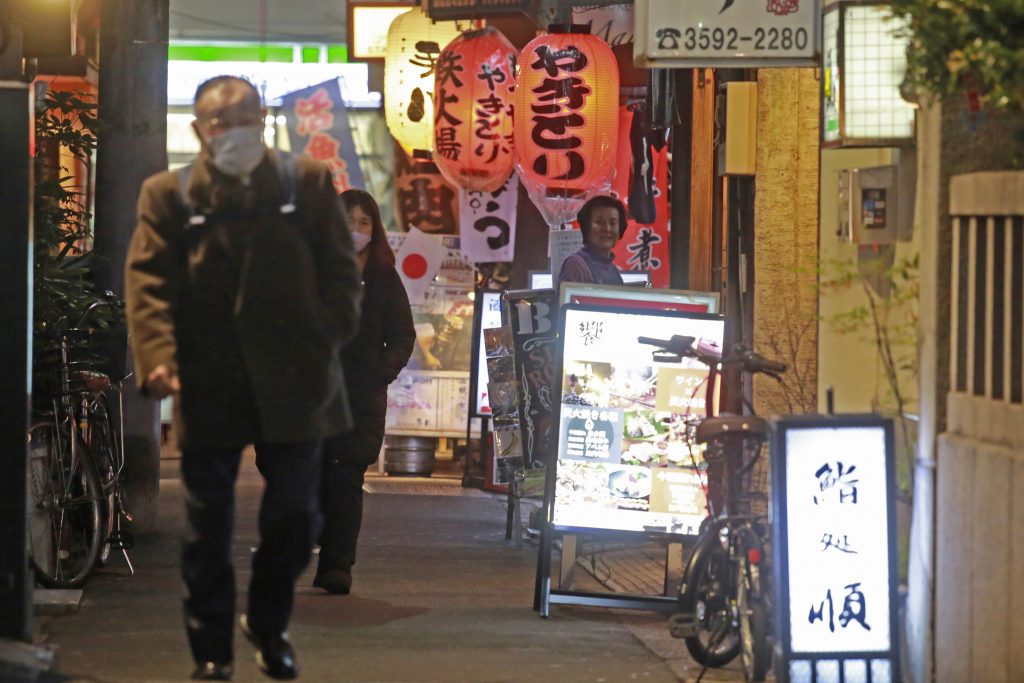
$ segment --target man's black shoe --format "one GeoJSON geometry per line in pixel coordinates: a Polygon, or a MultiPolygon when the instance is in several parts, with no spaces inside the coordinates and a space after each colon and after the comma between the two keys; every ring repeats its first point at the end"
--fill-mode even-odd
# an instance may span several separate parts
{"type": "Polygon", "coordinates": [[[204,680],[227,681],[232,680],[233,668],[231,662],[221,663],[210,661],[198,662],[196,668],[191,676],[192,680],[204,680]]]}
{"type": "Polygon", "coordinates": [[[280,680],[291,680],[298,676],[299,670],[293,649],[284,633],[268,635],[256,633],[249,626],[247,616],[243,614],[240,618],[241,631],[250,642],[257,648],[256,659],[257,664],[263,673],[272,678],[280,680]]]}

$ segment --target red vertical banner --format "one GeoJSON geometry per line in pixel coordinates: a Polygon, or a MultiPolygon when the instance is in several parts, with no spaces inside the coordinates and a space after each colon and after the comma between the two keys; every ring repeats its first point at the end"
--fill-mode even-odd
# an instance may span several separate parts
{"type": "MultiPolygon", "coordinates": [[[[632,219],[628,220],[626,234],[619,240],[614,253],[616,266],[625,271],[645,271],[650,273],[652,286],[662,288],[670,287],[670,257],[669,238],[670,210],[668,198],[669,155],[667,143],[659,146],[645,144],[647,154],[643,158],[652,165],[652,192],[655,210],[654,220],[649,223],[640,223],[632,219]]],[[[629,208],[628,194],[624,202],[629,208]]],[[[634,169],[627,180],[638,171],[634,169]]],[[[629,214],[634,215],[634,211],[629,209],[629,214]]]]}

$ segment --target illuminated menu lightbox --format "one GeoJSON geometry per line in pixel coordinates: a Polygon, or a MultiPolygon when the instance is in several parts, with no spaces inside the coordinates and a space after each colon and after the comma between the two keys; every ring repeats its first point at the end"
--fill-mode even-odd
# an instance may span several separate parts
{"type": "Polygon", "coordinates": [[[601,306],[567,305],[564,309],[558,428],[558,456],[551,519],[558,530],[575,531],[596,529],[693,535],[707,514],[702,478],[705,465],[699,449],[686,438],[695,418],[704,414],[707,368],[691,358],[675,364],[653,361],[654,346],[639,344],[638,336],[666,339],[678,334],[723,344],[724,319],[713,315],[681,312],[634,310],[601,306]]]}
{"type": "Polygon", "coordinates": [[[895,596],[896,592],[894,513],[894,475],[891,421],[875,416],[800,416],[776,420],[772,454],[775,515],[775,566],[780,612],[779,644],[788,681],[795,683],[829,680],[861,680],[884,683],[898,679],[895,596]]]}

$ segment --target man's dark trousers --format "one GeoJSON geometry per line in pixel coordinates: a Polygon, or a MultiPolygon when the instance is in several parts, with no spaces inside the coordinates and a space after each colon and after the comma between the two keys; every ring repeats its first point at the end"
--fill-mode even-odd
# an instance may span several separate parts
{"type": "MultiPolygon", "coordinates": [[[[241,449],[203,449],[185,448],[182,458],[182,477],[185,488],[187,521],[183,549],[183,575],[187,591],[184,603],[186,628],[195,661],[231,662],[235,609],[235,578],[231,555],[235,501],[234,489],[241,457],[241,449]]],[[[319,443],[299,444],[256,444],[256,464],[266,483],[259,514],[260,544],[253,558],[247,613],[250,627],[258,634],[279,634],[286,630],[293,606],[295,582],[307,565],[320,527],[319,486],[321,449],[319,443]]]]}

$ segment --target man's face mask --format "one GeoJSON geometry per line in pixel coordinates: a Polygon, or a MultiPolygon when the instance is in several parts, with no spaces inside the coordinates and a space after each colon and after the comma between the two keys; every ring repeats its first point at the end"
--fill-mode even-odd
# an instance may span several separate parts
{"type": "Polygon", "coordinates": [[[364,233],[352,231],[351,236],[356,253],[361,253],[368,247],[371,241],[371,236],[364,233]]]}
{"type": "Polygon", "coordinates": [[[213,158],[213,163],[218,170],[227,175],[238,177],[247,176],[259,165],[266,151],[262,138],[263,126],[259,125],[233,127],[216,136],[208,137],[206,141],[213,158]]]}

